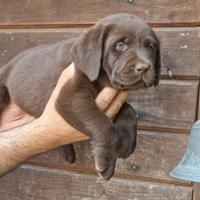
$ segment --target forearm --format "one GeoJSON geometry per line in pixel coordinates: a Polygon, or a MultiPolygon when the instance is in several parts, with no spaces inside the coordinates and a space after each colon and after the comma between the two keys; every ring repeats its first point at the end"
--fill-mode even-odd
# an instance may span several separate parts
{"type": "Polygon", "coordinates": [[[61,132],[56,132],[54,127],[48,127],[44,125],[42,120],[39,119],[20,127],[4,132],[0,133],[0,175],[8,171],[29,158],[39,153],[41,153],[57,147],[63,144],[65,144],[80,141],[89,138],[82,133],[81,133],[69,126],[68,131],[64,134],[61,132]]]}

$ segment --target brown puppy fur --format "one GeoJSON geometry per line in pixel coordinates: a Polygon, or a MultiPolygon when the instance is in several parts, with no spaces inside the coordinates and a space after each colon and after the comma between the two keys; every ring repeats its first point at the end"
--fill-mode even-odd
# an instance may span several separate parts
{"type": "MultiPolygon", "coordinates": [[[[97,94],[97,90],[96,83],[100,83],[98,78],[100,74],[106,77],[110,82],[112,86],[120,90],[134,90],[147,87],[158,84],[160,67],[159,42],[153,31],[139,18],[135,16],[127,14],[118,14],[104,18],[86,32],[79,38],[70,39],[70,40],[54,44],[41,45],[24,51],[11,60],[8,64],[1,68],[0,75],[0,110],[4,107],[10,97],[25,111],[35,117],[40,116],[50,96],[63,69],[73,61],[76,67],[75,77],[71,81],[66,83],[62,89],[56,105],[56,109],[66,121],[79,130],[88,134],[91,138],[92,150],[95,160],[95,165],[97,170],[105,179],[109,179],[113,175],[117,156],[125,158],[133,152],[136,144],[136,119],[134,110],[126,103],[119,113],[114,122],[106,117],[97,107],[94,100],[97,94]]],[[[73,147],[68,145],[68,150],[72,151],[67,160],[75,161],[75,153],[73,147]]]]}

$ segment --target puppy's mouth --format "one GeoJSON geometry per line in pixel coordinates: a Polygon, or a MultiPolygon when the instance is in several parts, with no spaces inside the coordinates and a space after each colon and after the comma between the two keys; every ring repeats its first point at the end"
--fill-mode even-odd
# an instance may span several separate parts
{"type": "Polygon", "coordinates": [[[138,76],[134,75],[129,75],[123,76],[123,74],[120,75],[119,73],[112,73],[112,76],[110,76],[110,81],[114,88],[118,89],[119,90],[135,90],[147,88],[152,86],[155,85],[155,74],[153,77],[153,73],[151,76],[151,74],[143,73],[138,76]]]}
{"type": "Polygon", "coordinates": [[[111,81],[111,83],[113,86],[114,87],[119,90],[136,90],[142,88],[146,88],[148,87],[146,83],[142,80],[140,80],[134,83],[130,84],[123,84],[118,82],[114,80],[115,81],[111,81]]]}
{"type": "Polygon", "coordinates": [[[111,80],[111,84],[114,85],[112,86],[119,90],[136,90],[144,88],[146,88],[150,87],[154,85],[154,80],[149,81],[149,80],[147,81],[144,77],[144,80],[141,76],[140,79],[135,81],[131,83],[125,83],[115,80],[117,79],[111,80]]]}

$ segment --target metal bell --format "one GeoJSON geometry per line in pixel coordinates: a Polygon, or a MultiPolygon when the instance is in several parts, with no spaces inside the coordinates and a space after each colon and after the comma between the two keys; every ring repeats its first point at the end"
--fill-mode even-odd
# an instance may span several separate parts
{"type": "Polygon", "coordinates": [[[200,120],[196,121],[191,130],[191,134],[190,135],[189,140],[186,151],[180,163],[179,164],[170,174],[172,177],[184,180],[188,180],[194,182],[200,182],[200,120]]]}

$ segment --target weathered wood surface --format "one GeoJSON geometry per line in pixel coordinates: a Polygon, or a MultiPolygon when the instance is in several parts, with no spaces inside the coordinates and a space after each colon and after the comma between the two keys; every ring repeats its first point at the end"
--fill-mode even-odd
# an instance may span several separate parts
{"type": "Polygon", "coordinates": [[[200,25],[200,0],[172,0],[174,1],[168,0],[134,0],[130,1],[126,0],[105,0],[107,1],[98,0],[92,1],[94,0],[64,0],[54,1],[56,0],[41,1],[37,0],[33,1],[21,0],[22,1],[8,0],[1,0],[0,5],[0,25],[8,25],[17,24],[21,25],[26,24],[30,25],[39,24],[50,24],[48,25],[56,24],[57,26],[60,24],[89,24],[94,23],[101,18],[107,15],[123,12],[135,14],[140,16],[150,23],[162,25],[163,24],[173,24],[180,25],[178,24],[189,25],[190,23],[193,25],[200,25]]]}
{"type": "Polygon", "coordinates": [[[194,189],[193,196],[193,200],[200,200],[200,183],[194,183],[194,187],[193,185],[194,189]]]}
{"type": "Polygon", "coordinates": [[[159,28],[155,29],[157,34],[160,39],[161,43],[161,47],[162,69],[162,75],[169,75],[170,71],[172,72],[172,79],[174,75],[178,77],[183,76],[199,76],[200,72],[199,68],[199,64],[200,60],[198,55],[200,54],[200,28],[189,28],[191,29],[185,28],[159,28]]]}
{"type": "MultiPolygon", "coordinates": [[[[176,78],[183,77],[187,76],[188,78],[195,77],[197,78],[199,74],[199,64],[198,66],[200,50],[199,48],[200,44],[200,28],[193,28],[189,29],[183,28],[154,28],[161,41],[162,70],[162,75],[164,75],[168,78],[170,78],[168,74],[171,70],[172,75],[176,78]]],[[[37,45],[43,43],[51,43],[67,39],[71,37],[76,36],[83,32],[83,29],[34,29],[29,30],[22,29],[18,30],[0,30],[0,67],[19,52],[23,50],[37,45]]]]}
{"type": "MultiPolygon", "coordinates": [[[[179,162],[184,152],[187,143],[188,135],[186,134],[165,133],[153,132],[139,131],[137,142],[137,146],[135,152],[126,160],[122,159],[118,159],[115,176],[134,178],[155,179],[159,181],[173,182],[177,181],[170,178],[168,174],[179,162]]],[[[35,164],[51,166],[51,165],[60,168],[71,169],[81,171],[86,171],[96,173],[94,169],[94,161],[91,152],[89,142],[83,142],[75,145],[76,150],[77,154],[77,159],[75,163],[71,164],[65,161],[64,156],[62,152],[62,148],[38,155],[30,160],[31,162],[35,161],[35,164]]]]}
{"type": "Polygon", "coordinates": [[[162,80],[157,88],[150,88],[146,90],[141,90],[134,92],[132,92],[128,100],[128,102],[132,105],[139,115],[138,123],[141,128],[159,129],[168,130],[178,130],[183,132],[188,133],[195,120],[196,107],[197,101],[198,81],[182,81],[162,80]]]}
{"type": "Polygon", "coordinates": [[[169,200],[192,200],[192,187],[177,186],[168,184],[162,184],[150,182],[143,182],[135,180],[133,181],[117,178],[113,178],[108,182],[102,182],[97,176],[80,173],[76,173],[63,170],[51,169],[24,165],[16,170],[6,175],[0,179],[0,192],[1,200],[19,200],[23,199],[40,200],[64,200],[62,199],[71,200],[87,199],[92,200],[107,200],[111,199],[124,200],[169,200]]]}

